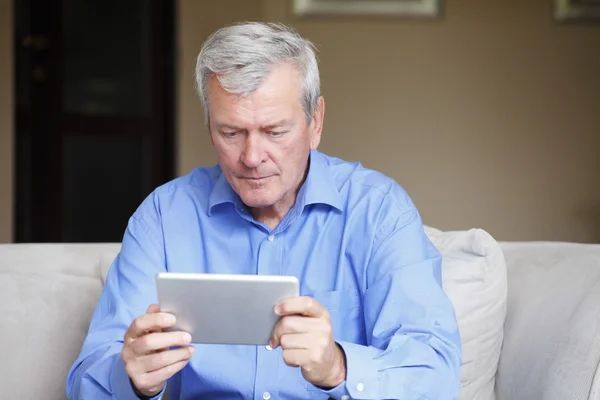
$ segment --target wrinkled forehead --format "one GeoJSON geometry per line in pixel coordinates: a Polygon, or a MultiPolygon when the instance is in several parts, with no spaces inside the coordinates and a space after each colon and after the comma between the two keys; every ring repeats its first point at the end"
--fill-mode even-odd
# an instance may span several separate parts
{"type": "Polygon", "coordinates": [[[280,120],[293,120],[297,114],[303,115],[301,87],[297,72],[293,67],[283,66],[273,70],[261,84],[253,91],[247,94],[231,93],[223,88],[216,76],[212,76],[208,83],[208,99],[210,121],[220,124],[261,126],[273,124],[280,120]]]}

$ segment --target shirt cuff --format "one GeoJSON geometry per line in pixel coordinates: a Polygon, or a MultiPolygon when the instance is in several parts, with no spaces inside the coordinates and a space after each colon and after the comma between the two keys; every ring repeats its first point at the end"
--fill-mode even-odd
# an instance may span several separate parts
{"type": "Polygon", "coordinates": [[[353,398],[368,399],[379,399],[379,385],[374,350],[373,348],[353,343],[338,341],[338,343],[345,353],[346,361],[346,380],[338,386],[324,393],[337,400],[344,400],[353,398]]]}
{"type": "Polygon", "coordinates": [[[348,400],[350,399],[350,395],[346,387],[346,381],[344,381],[339,385],[329,390],[321,389],[322,393],[326,394],[328,395],[330,399],[341,400],[348,400]]]}
{"type": "MultiPolygon", "coordinates": [[[[132,400],[139,400],[139,398],[134,391],[130,378],[125,369],[124,363],[120,354],[116,354],[111,376],[111,384],[112,390],[116,396],[117,399],[132,400]]],[[[149,400],[161,400],[164,395],[166,388],[166,383],[161,392],[153,397],[149,398],[149,400]]]]}

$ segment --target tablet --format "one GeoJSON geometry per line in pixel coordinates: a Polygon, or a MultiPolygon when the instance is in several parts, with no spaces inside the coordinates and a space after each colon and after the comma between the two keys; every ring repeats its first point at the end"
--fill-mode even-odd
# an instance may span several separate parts
{"type": "Polygon", "coordinates": [[[158,273],[156,279],[158,301],[161,311],[173,314],[176,318],[176,324],[168,330],[190,332],[193,343],[210,344],[267,345],[274,327],[280,318],[274,312],[274,307],[279,301],[300,295],[298,278],[290,276],[187,273],[158,273]]]}

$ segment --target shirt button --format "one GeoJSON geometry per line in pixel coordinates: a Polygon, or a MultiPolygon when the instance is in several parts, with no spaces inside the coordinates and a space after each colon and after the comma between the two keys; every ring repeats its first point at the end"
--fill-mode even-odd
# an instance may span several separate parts
{"type": "Polygon", "coordinates": [[[362,382],[357,384],[356,388],[358,392],[362,392],[364,389],[364,385],[362,382]]]}
{"type": "Polygon", "coordinates": [[[341,400],[350,400],[350,397],[347,395],[343,395],[341,398],[341,400]]]}
{"type": "Polygon", "coordinates": [[[264,400],[268,400],[272,397],[271,396],[269,392],[267,392],[263,393],[263,396],[262,396],[264,400]]]}
{"type": "Polygon", "coordinates": [[[275,237],[274,235],[269,235],[268,238],[269,241],[272,242],[274,241],[275,237]]]}
{"type": "Polygon", "coordinates": [[[273,348],[269,345],[265,345],[267,346],[265,347],[267,351],[271,351],[272,349],[273,348]]]}

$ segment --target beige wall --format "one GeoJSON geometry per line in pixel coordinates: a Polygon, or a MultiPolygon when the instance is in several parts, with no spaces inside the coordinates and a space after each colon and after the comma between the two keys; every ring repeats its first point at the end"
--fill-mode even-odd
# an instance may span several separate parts
{"type": "MultiPolygon", "coordinates": [[[[552,21],[551,2],[544,0],[488,2],[457,0],[447,2],[444,19],[434,22],[368,18],[316,18],[301,20],[291,16],[288,1],[262,0],[262,19],[289,23],[318,45],[326,109],[325,127],[321,150],[351,160],[358,160],[395,178],[408,190],[422,213],[426,223],[445,229],[483,227],[502,240],[549,240],[600,241],[600,76],[600,25],[558,25],[552,21]]],[[[178,68],[182,76],[179,122],[180,173],[214,161],[202,122],[200,106],[192,100],[193,59],[207,29],[206,24],[198,34],[181,40],[183,64],[178,68]]],[[[227,2],[239,13],[226,17],[213,11],[207,16],[198,2],[190,0],[180,14],[184,33],[204,25],[197,20],[211,20],[211,29],[231,20],[255,17],[256,9],[251,6],[248,15],[239,14],[244,0],[227,2]]]]}
{"type": "Polygon", "coordinates": [[[0,243],[13,241],[13,133],[13,89],[12,78],[13,74],[12,55],[12,0],[0,0],[0,243]]]}
{"type": "MultiPolygon", "coordinates": [[[[447,2],[444,19],[432,22],[346,18],[294,20],[288,9],[288,0],[219,0],[218,7],[206,1],[179,0],[177,137],[178,161],[177,170],[180,175],[199,165],[213,164],[214,158],[204,126],[201,108],[193,87],[194,61],[203,39],[213,30],[231,21],[261,19],[288,22],[320,47],[319,57],[327,109],[322,151],[351,160],[358,160],[397,179],[412,195],[427,223],[446,229],[483,227],[502,240],[549,240],[600,241],[600,108],[600,25],[557,25],[551,19],[551,2],[544,0],[489,2],[458,0],[447,2]]],[[[0,238],[6,240],[11,231],[12,199],[10,160],[12,112],[0,103],[0,189],[0,238]]],[[[10,58],[0,57],[0,102],[10,102],[10,58]]],[[[7,22],[0,19],[0,54],[11,53],[2,49],[9,45],[7,22]]],[[[7,19],[10,0],[0,0],[0,18],[7,19]]]]}

